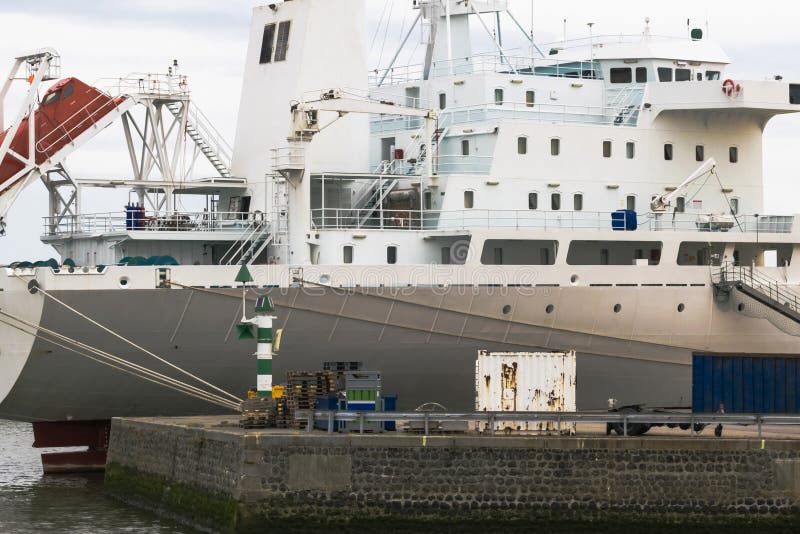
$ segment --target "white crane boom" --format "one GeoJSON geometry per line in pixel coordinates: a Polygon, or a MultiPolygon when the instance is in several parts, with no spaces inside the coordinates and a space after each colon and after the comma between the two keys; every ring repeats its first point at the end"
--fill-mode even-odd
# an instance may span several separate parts
{"type": "Polygon", "coordinates": [[[664,212],[670,207],[673,200],[682,195],[694,183],[710,172],[713,172],[716,166],[716,161],[713,157],[702,163],[689,177],[688,177],[676,188],[672,191],[654,198],[651,203],[651,210],[654,212],[664,212]]]}

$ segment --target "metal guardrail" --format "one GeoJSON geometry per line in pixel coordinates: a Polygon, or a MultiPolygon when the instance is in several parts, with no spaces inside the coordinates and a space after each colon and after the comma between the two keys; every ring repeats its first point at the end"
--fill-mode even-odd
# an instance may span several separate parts
{"type": "Polygon", "coordinates": [[[129,220],[125,212],[93,214],[59,217],[43,217],[44,236],[53,236],[83,234],[91,235],[130,231],[167,232],[232,232],[243,233],[251,227],[255,214],[243,212],[197,212],[147,213],[143,219],[129,220]]]}
{"type": "MultiPolygon", "coordinates": [[[[470,209],[444,211],[440,210],[405,210],[383,209],[376,210],[373,217],[364,220],[365,210],[346,208],[317,208],[310,211],[316,229],[399,229],[453,231],[481,229],[536,229],[541,230],[558,229],[608,231],[612,230],[612,212],[573,211],[561,210],[498,210],[470,209]]],[[[659,216],[644,213],[638,217],[636,230],[645,231],[722,232],[755,232],[764,217],[744,216],[738,217],[740,224],[728,230],[713,229],[704,224],[694,212],[659,216]]],[[[791,233],[793,218],[787,217],[783,223],[770,228],[773,233],[791,233]]],[[[566,195],[562,195],[561,202],[567,202],[566,195]]],[[[539,202],[550,201],[540,197],[539,202]]]]}
{"type": "Polygon", "coordinates": [[[738,266],[727,262],[714,274],[713,281],[717,284],[729,284],[733,285],[742,284],[751,288],[768,299],[787,308],[796,314],[800,314],[800,294],[790,289],[786,284],[782,284],[760,272],[757,268],[750,266],[738,266]]]}
{"type": "Polygon", "coordinates": [[[495,423],[506,421],[537,423],[555,423],[558,432],[562,424],[581,423],[614,423],[623,425],[623,435],[628,436],[628,428],[634,424],[662,424],[689,425],[691,430],[697,425],[717,425],[758,426],[758,439],[762,438],[762,426],[767,425],[800,425],[800,415],[786,414],[740,414],[655,412],[650,413],[630,412],[484,412],[462,413],[438,412],[392,412],[309,410],[297,410],[294,420],[307,421],[306,432],[312,432],[315,421],[327,421],[327,433],[333,433],[334,422],[359,422],[359,432],[363,434],[366,423],[373,422],[400,421],[423,422],[425,435],[429,434],[432,424],[440,424],[444,422],[473,422],[488,426],[488,433],[495,435],[495,423]]]}

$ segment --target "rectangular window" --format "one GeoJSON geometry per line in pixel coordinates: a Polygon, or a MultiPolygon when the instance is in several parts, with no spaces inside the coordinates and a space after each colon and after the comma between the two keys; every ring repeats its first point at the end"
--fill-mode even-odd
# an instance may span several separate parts
{"type": "Polygon", "coordinates": [[[627,142],[626,145],[626,155],[627,159],[634,159],[635,155],[635,143],[633,142],[627,142]]]}
{"type": "Polygon", "coordinates": [[[277,41],[275,47],[275,60],[276,62],[285,60],[287,55],[290,29],[291,25],[291,21],[284,21],[279,24],[278,30],[277,41]]]}
{"type": "Polygon", "coordinates": [[[561,209],[561,197],[560,193],[552,193],[551,196],[551,209],[555,211],[557,211],[561,209]]]}
{"type": "Polygon", "coordinates": [[[272,58],[275,34],[276,24],[272,23],[265,26],[263,32],[262,43],[259,61],[260,64],[272,63],[272,58]]]}
{"type": "Polygon", "coordinates": [[[431,210],[432,208],[432,195],[431,191],[425,191],[423,195],[423,201],[424,209],[427,210],[431,210]]]}
{"type": "Polygon", "coordinates": [[[657,70],[658,74],[658,78],[660,82],[672,82],[673,71],[672,68],[664,67],[659,67],[657,70]]]}
{"type": "Polygon", "coordinates": [[[559,242],[552,240],[535,240],[513,239],[504,240],[496,239],[487,239],[484,243],[480,258],[481,264],[486,265],[502,264],[507,265],[554,265],[559,242]]]}
{"type": "Polygon", "coordinates": [[[681,242],[678,255],[678,265],[687,266],[720,265],[725,249],[725,243],[701,242],[681,242]]]}
{"type": "Polygon", "coordinates": [[[691,69],[686,69],[679,68],[675,70],[675,81],[678,82],[691,81],[691,69]]]}
{"type": "Polygon", "coordinates": [[[531,210],[537,210],[538,208],[538,193],[534,192],[532,192],[528,194],[528,209],[531,210]]]}
{"type": "Polygon", "coordinates": [[[628,195],[626,198],[626,209],[631,211],[635,211],[636,209],[636,196],[634,195],[628,195]]]}
{"type": "Polygon", "coordinates": [[[582,211],[583,209],[583,194],[579,193],[575,193],[573,199],[574,211],[582,211]]]}
{"type": "Polygon", "coordinates": [[[351,245],[347,245],[343,247],[343,263],[348,264],[352,264],[353,262],[353,246],[351,245]]]}
{"type": "Polygon", "coordinates": [[[675,212],[680,213],[684,213],[685,211],[685,198],[683,197],[679,197],[676,199],[675,212]]]}
{"type": "Polygon", "coordinates": [[[608,140],[604,141],[603,142],[603,157],[606,158],[610,158],[612,154],[612,141],[608,140]]]}
{"type": "Polygon", "coordinates": [[[789,89],[789,100],[790,104],[800,104],[800,84],[790,84],[789,89]]]}
{"type": "Polygon", "coordinates": [[[648,81],[647,72],[647,68],[645,67],[637,67],[636,70],[636,83],[645,83],[648,81]]]}
{"type": "Polygon", "coordinates": [[[518,144],[517,148],[518,150],[518,154],[522,155],[527,154],[527,137],[523,136],[519,136],[521,137],[518,137],[518,144]]]}
{"type": "Polygon", "coordinates": [[[706,71],[705,75],[705,79],[709,81],[713,81],[718,80],[720,79],[721,75],[720,71],[706,71]]]}
{"type": "Polygon", "coordinates": [[[730,163],[738,163],[739,156],[738,153],[738,147],[734,146],[733,146],[729,148],[729,159],[730,163]]]}
{"type": "Polygon", "coordinates": [[[659,265],[663,243],[656,241],[613,241],[591,240],[573,240],[570,244],[567,256],[567,264],[572,265],[633,265],[638,257],[643,255],[648,258],[649,265],[659,265]]]}
{"type": "Polygon", "coordinates": [[[673,146],[671,143],[668,143],[664,144],[664,159],[668,161],[674,160],[673,159],[673,146]]]}
{"type": "Polygon", "coordinates": [[[494,100],[496,105],[502,105],[504,101],[504,90],[500,88],[494,90],[494,100]]]}
{"type": "Polygon", "coordinates": [[[533,107],[535,103],[535,91],[531,90],[527,90],[529,91],[526,91],[526,106],[529,107],[533,107]]]}
{"type": "Polygon", "coordinates": [[[705,160],[704,147],[703,145],[696,145],[695,150],[695,158],[697,162],[702,162],[705,160]]]}
{"type": "Polygon", "coordinates": [[[467,209],[472,209],[474,205],[474,191],[470,190],[466,190],[465,192],[464,190],[464,208],[467,209]]]}
{"type": "Polygon", "coordinates": [[[446,93],[440,93],[439,96],[439,109],[443,111],[446,107],[446,93]]]}
{"type": "Polygon", "coordinates": [[[560,153],[560,139],[556,138],[552,138],[550,143],[551,147],[551,155],[554,156],[558,156],[560,153]]]}
{"type": "Polygon", "coordinates": [[[739,199],[737,198],[731,198],[730,201],[730,210],[732,215],[738,215],[739,211],[739,199]]]}
{"type": "Polygon", "coordinates": [[[397,263],[397,247],[395,246],[388,246],[387,249],[387,264],[388,264],[392,265],[397,263]]]}
{"type": "Polygon", "coordinates": [[[469,140],[465,139],[461,141],[461,150],[462,156],[467,156],[470,154],[469,145],[469,140]]]}
{"type": "Polygon", "coordinates": [[[610,68],[610,80],[612,84],[623,83],[632,83],[632,73],[631,68],[610,68]]]}

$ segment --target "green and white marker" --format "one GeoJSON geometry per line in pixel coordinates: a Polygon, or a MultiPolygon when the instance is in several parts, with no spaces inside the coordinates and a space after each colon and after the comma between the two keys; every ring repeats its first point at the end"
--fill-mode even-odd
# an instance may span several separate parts
{"type": "Polygon", "coordinates": [[[247,266],[243,264],[235,280],[242,283],[243,295],[243,313],[242,322],[238,327],[240,339],[257,339],[257,349],[255,354],[257,358],[257,392],[259,397],[272,397],[273,324],[273,320],[276,319],[274,306],[270,297],[265,295],[257,298],[255,309],[256,315],[251,319],[246,319],[245,312],[247,283],[254,281],[247,266]]]}

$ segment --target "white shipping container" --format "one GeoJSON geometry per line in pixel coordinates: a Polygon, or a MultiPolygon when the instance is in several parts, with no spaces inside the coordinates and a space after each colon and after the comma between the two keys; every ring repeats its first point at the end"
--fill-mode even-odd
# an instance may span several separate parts
{"type": "MultiPolygon", "coordinates": [[[[552,412],[574,412],[576,408],[576,356],[574,350],[566,352],[499,352],[479,351],[476,363],[476,411],[552,412]]],[[[557,430],[556,423],[515,421],[501,421],[495,423],[495,431],[551,432],[557,430]]],[[[576,425],[561,423],[561,432],[574,434],[576,425]]]]}

